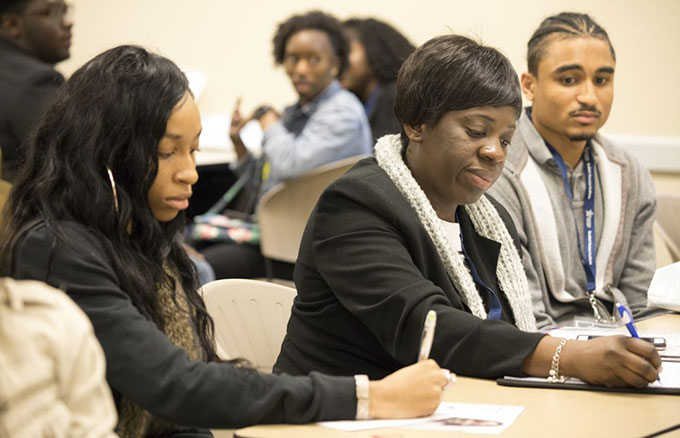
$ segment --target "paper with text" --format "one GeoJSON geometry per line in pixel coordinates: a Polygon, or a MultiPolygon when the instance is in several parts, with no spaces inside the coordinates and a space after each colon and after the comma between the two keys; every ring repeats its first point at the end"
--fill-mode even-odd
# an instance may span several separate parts
{"type": "Polygon", "coordinates": [[[498,434],[514,422],[525,408],[521,406],[495,405],[448,402],[442,402],[433,416],[411,419],[352,421],[330,421],[317,423],[321,426],[344,431],[357,431],[382,428],[407,428],[418,429],[460,431],[490,434],[498,434]]]}

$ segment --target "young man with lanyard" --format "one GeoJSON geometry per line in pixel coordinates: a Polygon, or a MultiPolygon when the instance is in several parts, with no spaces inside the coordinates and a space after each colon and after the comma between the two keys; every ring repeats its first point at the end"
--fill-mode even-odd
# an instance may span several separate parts
{"type": "Polygon", "coordinates": [[[528,72],[521,75],[521,85],[526,97],[532,102],[520,119],[507,156],[503,175],[489,192],[508,209],[519,232],[522,256],[529,283],[538,327],[567,323],[576,316],[587,316],[601,321],[610,317],[615,301],[627,305],[636,316],[646,310],[647,292],[655,267],[652,227],[656,210],[655,194],[650,175],[631,155],[599,135],[598,131],[608,118],[614,94],[615,53],[606,31],[587,15],[567,12],[545,19],[528,42],[528,72]]]}

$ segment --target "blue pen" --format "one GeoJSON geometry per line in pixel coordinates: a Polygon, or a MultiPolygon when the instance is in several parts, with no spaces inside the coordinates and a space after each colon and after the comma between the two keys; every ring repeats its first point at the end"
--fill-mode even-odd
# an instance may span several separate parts
{"type": "MultiPolygon", "coordinates": [[[[632,337],[640,339],[635,326],[633,317],[631,313],[628,308],[623,305],[619,303],[616,303],[616,307],[621,319],[625,325],[632,337]]],[[[660,376],[657,376],[657,381],[660,382],[660,376]]]]}

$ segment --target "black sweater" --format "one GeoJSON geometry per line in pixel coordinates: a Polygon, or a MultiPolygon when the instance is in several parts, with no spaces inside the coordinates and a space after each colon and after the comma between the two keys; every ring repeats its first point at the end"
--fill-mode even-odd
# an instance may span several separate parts
{"type": "Polygon", "coordinates": [[[356,403],[354,379],[325,376],[317,373],[302,377],[261,374],[237,368],[225,363],[207,363],[191,361],[184,350],[171,343],[164,333],[138,311],[122,289],[100,241],[87,227],[73,222],[61,222],[60,227],[68,243],[58,240],[52,227],[42,224],[30,230],[21,241],[14,256],[14,278],[40,280],[65,291],[89,317],[106,356],[108,382],[118,403],[121,394],[158,417],[176,424],[187,426],[217,428],[233,428],[260,423],[299,423],[330,419],[351,419],[355,417],[356,403]]]}

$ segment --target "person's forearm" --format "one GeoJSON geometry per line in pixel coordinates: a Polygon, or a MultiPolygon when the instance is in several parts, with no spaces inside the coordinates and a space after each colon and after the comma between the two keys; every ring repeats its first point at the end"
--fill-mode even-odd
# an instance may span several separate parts
{"type": "MultiPolygon", "coordinates": [[[[550,370],[553,357],[558,346],[562,339],[548,336],[544,336],[539,342],[531,354],[526,358],[522,367],[522,371],[526,374],[530,376],[544,377],[548,376],[550,370]]],[[[566,361],[562,360],[566,356],[562,353],[560,356],[560,374],[567,375],[566,361]]],[[[569,347],[566,344],[562,350],[562,352],[569,347]]]]}

